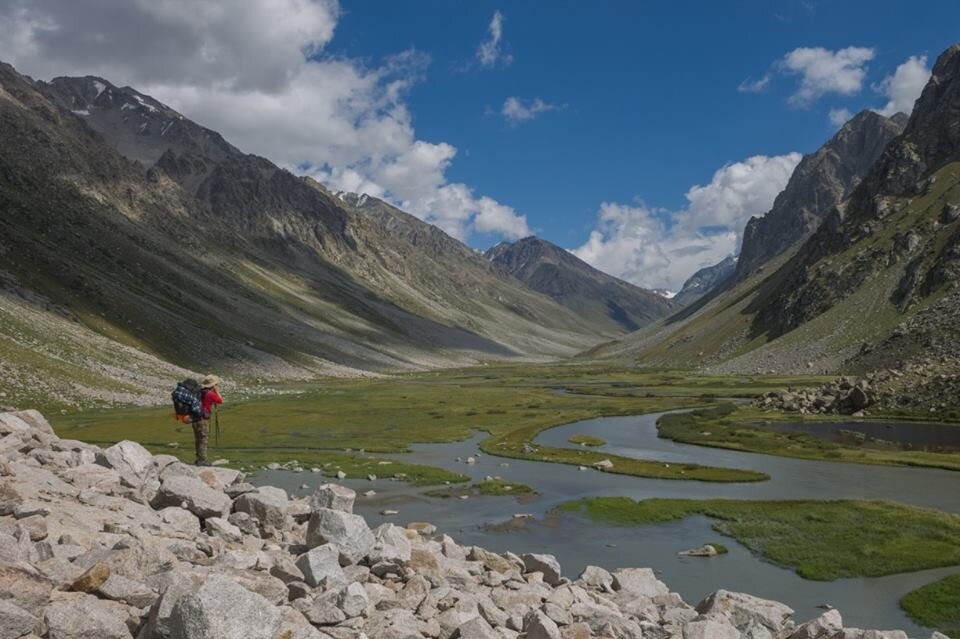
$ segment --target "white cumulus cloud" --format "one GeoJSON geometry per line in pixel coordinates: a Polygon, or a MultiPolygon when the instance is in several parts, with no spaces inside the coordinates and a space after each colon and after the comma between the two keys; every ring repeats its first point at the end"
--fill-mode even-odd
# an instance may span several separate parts
{"type": "Polygon", "coordinates": [[[503,36],[503,30],[504,16],[498,9],[494,14],[488,26],[488,31],[486,39],[480,44],[476,52],[476,58],[482,67],[487,68],[492,68],[498,64],[509,65],[512,61],[512,56],[508,54],[504,54],[502,50],[501,43],[503,36]]]}
{"type": "Polygon", "coordinates": [[[829,111],[828,117],[831,123],[836,126],[841,126],[852,118],[853,114],[848,108],[834,108],[829,111]]]}
{"type": "MultiPolygon", "coordinates": [[[[464,240],[476,232],[513,238],[529,233],[524,216],[461,183],[450,183],[444,174],[458,151],[451,143],[418,140],[405,99],[407,92],[422,76],[429,59],[415,50],[401,52],[376,65],[326,54],[323,49],[332,40],[341,11],[336,0],[246,0],[241,11],[235,4],[211,0],[128,0],[122,3],[99,0],[0,0],[0,58],[34,77],[45,80],[58,75],[99,75],[120,86],[129,85],[153,96],[202,124],[218,131],[244,151],[260,154],[291,170],[309,173],[336,189],[363,192],[388,199],[464,240]]],[[[500,57],[502,15],[491,23],[492,51],[500,57]]]]}
{"type": "Polygon", "coordinates": [[[849,47],[835,51],[831,51],[821,47],[801,47],[787,53],[781,61],[782,66],[786,71],[799,74],[800,84],[796,91],[790,98],[790,103],[795,106],[805,107],[829,92],[847,96],[854,95],[861,91],[866,71],[866,63],[873,59],[875,53],[872,48],[858,47],[849,47]]]}
{"type": "Polygon", "coordinates": [[[518,97],[512,96],[505,100],[501,109],[501,113],[505,119],[512,124],[516,125],[534,119],[543,113],[556,110],[560,108],[558,105],[548,103],[539,98],[535,98],[531,100],[524,100],[518,97]]]}
{"type": "Polygon", "coordinates": [[[910,116],[915,102],[930,78],[931,70],[927,65],[927,56],[912,56],[906,61],[897,67],[894,73],[883,80],[877,87],[878,91],[888,98],[887,104],[877,111],[883,115],[889,117],[900,111],[910,116]]]}
{"type": "Polygon", "coordinates": [[[745,79],[738,86],[738,91],[742,93],[761,93],[766,90],[773,76],[768,72],[756,80],[745,79]]]}
{"type": "Polygon", "coordinates": [[[597,224],[585,243],[571,252],[599,269],[646,288],[678,290],[689,276],[700,268],[711,265],[738,251],[743,227],[749,218],[767,213],[776,196],[784,187],[802,156],[797,152],[779,156],[754,156],[716,170],[709,184],[692,186],[686,193],[687,206],[675,211],[609,202],[601,204],[597,224]]]}

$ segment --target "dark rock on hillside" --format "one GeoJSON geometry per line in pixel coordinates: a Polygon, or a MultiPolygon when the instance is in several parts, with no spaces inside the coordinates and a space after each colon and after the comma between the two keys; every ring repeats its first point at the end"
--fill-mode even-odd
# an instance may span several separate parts
{"type": "Polygon", "coordinates": [[[139,162],[146,168],[153,167],[163,156],[168,155],[167,164],[171,164],[173,158],[181,158],[181,164],[192,160],[193,187],[199,184],[214,166],[228,157],[242,154],[239,150],[227,143],[219,133],[198,125],[166,105],[130,87],[119,88],[102,78],[91,76],[79,77],[58,77],[47,83],[38,83],[38,87],[101,134],[110,145],[127,158],[139,162]]]}
{"type": "Polygon", "coordinates": [[[687,279],[682,288],[672,300],[682,306],[686,306],[703,297],[728,281],[736,271],[737,265],[737,258],[729,256],[717,264],[700,269],[687,279]]]}
{"type": "Polygon", "coordinates": [[[815,152],[804,157],[794,171],[786,187],[777,197],[770,211],[760,218],[751,218],[744,231],[743,243],[736,271],[736,279],[741,279],[774,257],[794,246],[818,227],[825,215],[850,194],[890,142],[901,133],[906,123],[906,117],[903,113],[888,118],[866,109],[853,117],[826,143],[815,152]]]}
{"type": "Polygon", "coordinates": [[[648,290],[641,288],[599,271],[567,251],[547,241],[531,236],[512,243],[504,242],[493,247],[484,254],[489,260],[533,289],[546,295],[595,325],[600,330],[623,332],[633,331],[667,315],[680,307],[676,303],[648,290]]]}

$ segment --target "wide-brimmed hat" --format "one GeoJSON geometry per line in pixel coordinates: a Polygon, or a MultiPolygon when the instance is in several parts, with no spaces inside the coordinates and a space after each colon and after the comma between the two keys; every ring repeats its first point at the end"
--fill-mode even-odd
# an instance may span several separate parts
{"type": "Polygon", "coordinates": [[[208,374],[202,379],[201,384],[201,388],[211,388],[221,383],[220,379],[217,375],[208,374]]]}

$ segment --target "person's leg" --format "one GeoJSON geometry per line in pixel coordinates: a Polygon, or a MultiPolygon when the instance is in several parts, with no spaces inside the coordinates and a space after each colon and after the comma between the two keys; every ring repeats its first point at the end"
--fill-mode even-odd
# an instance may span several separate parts
{"type": "Polygon", "coordinates": [[[209,433],[209,421],[204,419],[193,422],[193,426],[195,437],[195,443],[196,461],[197,465],[207,464],[207,452],[209,433]]]}

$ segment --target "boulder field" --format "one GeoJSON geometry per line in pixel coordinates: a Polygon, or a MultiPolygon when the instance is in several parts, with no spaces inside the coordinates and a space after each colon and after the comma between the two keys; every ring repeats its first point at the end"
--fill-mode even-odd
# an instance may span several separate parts
{"type": "Polygon", "coordinates": [[[251,486],[240,472],[226,468],[189,466],[168,455],[153,455],[136,442],[124,441],[105,449],[78,441],[60,439],[38,411],[0,413],[0,639],[458,639],[580,639],[589,637],[679,639],[905,639],[905,632],[844,628],[838,610],[798,625],[787,605],[746,594],[719,590],[692,607],[645,568],[623,568],[613,571],[590,565],[575,579],[565,575],[552,555],[496,553],[474,546],[463,546],[424,522],[403,527],[387,523],[371,530],[363,517],[352,513],[355,494],[347,487],[326,483],[307,499],[290,498],[281,488],[251,486]]]}

